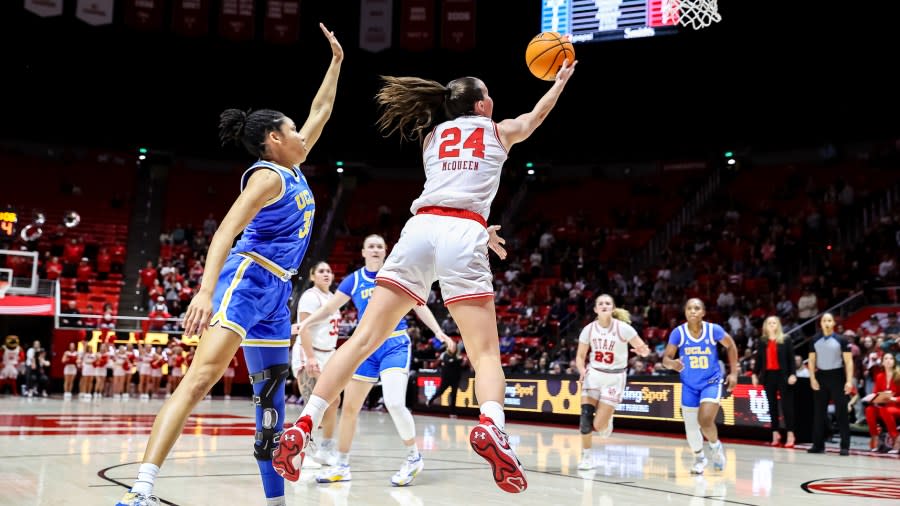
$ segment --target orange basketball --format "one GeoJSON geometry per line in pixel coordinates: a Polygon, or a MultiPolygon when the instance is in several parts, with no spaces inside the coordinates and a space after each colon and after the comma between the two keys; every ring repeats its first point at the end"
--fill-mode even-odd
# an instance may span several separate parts
{"type": "Polygon", "coordinates": [[[533,75],[543,80],[552,81],[563,64],[564,60],[568,59],[570,65],[575,59],[575,54],[573,44],[563,36],[556,32],[544,32],[534,37],[529,43],[526,50],[526,64],[533,75]]]}

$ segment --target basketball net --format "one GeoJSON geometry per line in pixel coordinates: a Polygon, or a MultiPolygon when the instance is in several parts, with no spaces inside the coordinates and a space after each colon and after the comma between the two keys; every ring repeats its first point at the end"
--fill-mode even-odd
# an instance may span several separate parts
{"type": "Polygon", "coordinates": [[[721,21],[721,16],[718,12],[717,4],[717,0],[664,0],[663,11],[663,22],[670,22],[697,30],[710,26],[712,23],[721,21]]]}

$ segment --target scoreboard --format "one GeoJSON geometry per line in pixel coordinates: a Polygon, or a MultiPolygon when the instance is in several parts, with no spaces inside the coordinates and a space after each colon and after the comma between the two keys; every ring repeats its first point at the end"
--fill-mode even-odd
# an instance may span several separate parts
{"type": "Polygon", "coordinates": [[[678,33],[677,17],[669,17],[665,11],[666,5],[679,0],[542,0],[541,32],[552,31],[571,35],[572,42],[591,42],[651,37],[678,33]]]}

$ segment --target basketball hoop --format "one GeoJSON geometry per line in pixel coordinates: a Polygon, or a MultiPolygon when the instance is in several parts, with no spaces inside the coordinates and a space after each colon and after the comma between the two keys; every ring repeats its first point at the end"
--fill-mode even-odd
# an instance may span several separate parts
{"type": "Polygon", "coordinates": [[[721,21],[721,16],[718,12],[717,4],[717,0],[664,0],[663,13],[663,21],[671,21],[677,24],[697,30],[708,27],[713,23],[721,21]]]}

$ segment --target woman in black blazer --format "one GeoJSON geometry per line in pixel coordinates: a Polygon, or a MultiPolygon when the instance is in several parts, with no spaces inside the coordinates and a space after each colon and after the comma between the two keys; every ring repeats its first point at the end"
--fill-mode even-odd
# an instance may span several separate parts
{"type": "Polygon", "coordinates": [[[779,407],[777,394],[780,392],[784,417],[786,436],[785,448],[793,448],[795,443],[794,426],[794,391],[793,386],[796,382],[796,366],[790,337],[784,335],[780,319],[775,316],[770,316],[764,322],[759,346],[757,348],[756,357],[752,380],[754,386],[762,383],[765,389],[772,421],[773,437],[772,446],[780,446],[781,440],[781,435],[779,431],[779,407]]]}

